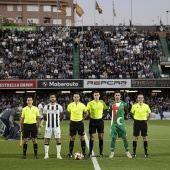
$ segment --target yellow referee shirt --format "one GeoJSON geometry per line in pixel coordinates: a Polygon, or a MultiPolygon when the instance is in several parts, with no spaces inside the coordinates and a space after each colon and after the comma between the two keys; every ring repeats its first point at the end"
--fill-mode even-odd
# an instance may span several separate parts
{"type": "Polygon", "coordinates": [[[37,122],[36,118],[39,116],[40,116],[38,108],[35,106],[29,107],[27,106],[22,109],[22,113],[21,117],[24,118],[24,124],[33,124],[37,122]]]}
{"type": "Polygon", "coordinates": [[[104,101],[100,101],[96,102],[97,101],[93,100],[89,102],[88,101],[87,108],[90,112],[90,118],[93,119],[101,119],[103,115],[103,110],[107,110],[108,107],[107,107],[105,102],[104,101]]]}
{"type": "Polygon", "coordinates": [[[82,103],[80,102],[76,104],[77,103],[74,102],[70,103],[67,107],[67,111],[71,113],[70,120],[73,121],[82,121],[83,117],[83,112],[86,112],[87,111],[87,107],[82,103]]]}
{"type": "Polygon", "coordinates": [[[147,114],[151,114],[151,111],[148,105],[144,103],[141,105],[138,103],[137,103],[133,105],[130,112],[133,114],[134,114],[134,119],[137,120],[147,120],[147,114]]]}

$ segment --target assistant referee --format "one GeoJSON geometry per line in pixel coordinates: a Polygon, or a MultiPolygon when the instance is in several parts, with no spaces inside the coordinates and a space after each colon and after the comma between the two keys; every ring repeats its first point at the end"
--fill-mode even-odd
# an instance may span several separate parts
{"type": "Polygon", "coordinates": [[[27,150],[28,140],[31,134],[34,150],[34,158],[37,159],[38,159],[37,152],[38,147],[37,144],[37,130],[38,132],[37,124],[38,122],[38,127],[40,127],[40,116],[38,108],[35,106],[33,106],[33,97],[29,97],[31,96],[27,97],[27,106],[23,108],[22,113],[20,120],[20,129],[21,133],[23,131],[24,144],[23,145],[23,157],[22,155],[21,159],[26,159],[26,154],[27,150]]]}
{"type": "Polygon", "coordinates": [[[144,102],[144,98],[143,94],[138,94],[137,99],[138,103],[134,104],[131,109],[131,114],[134,119],[133,134],[134,137],[133,142],[133,153],[132,157],[135,158],[136,156],[136,150],[138,137],[141,131],[141,135],[143,138],[143,143],[145,154],[145,158],[148,158],[148,140],[147,142],[148,128],[147,121],[149,120],[151,116],[151,112],[150,107],[146,104],[144,102]]]}

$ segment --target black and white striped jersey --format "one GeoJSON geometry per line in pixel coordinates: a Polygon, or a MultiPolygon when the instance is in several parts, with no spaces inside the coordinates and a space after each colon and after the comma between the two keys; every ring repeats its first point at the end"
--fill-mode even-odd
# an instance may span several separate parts
{"type": "Polygon", "coordinates": [[[59,104],[56,103],[55,105],[48,104],[44,107],[43,112],[44,115],[45,113],[47,117],[46,126],[47,127],[53,128],[61,126],[60,125],[60,115],[63,111],[63,107],[59,104]]]}

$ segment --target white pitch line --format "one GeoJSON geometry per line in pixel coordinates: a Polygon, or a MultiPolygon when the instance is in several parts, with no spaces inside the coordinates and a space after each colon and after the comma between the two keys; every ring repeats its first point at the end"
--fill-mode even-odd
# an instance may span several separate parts
{"type": "MultiPolygon", "coordinates": [[[[91,158],[93,163],[94,167],[95,170],[101,170],[101,169],[97,160],[96,157],[93,157],[91,158]]],[[[85,139],[86,145],[89,151],[89,141],[87,136],[85,132],[85,139]]],[[[96,156],[95,155],[94,152],[92,150],[92,155],[96,156]]]]}

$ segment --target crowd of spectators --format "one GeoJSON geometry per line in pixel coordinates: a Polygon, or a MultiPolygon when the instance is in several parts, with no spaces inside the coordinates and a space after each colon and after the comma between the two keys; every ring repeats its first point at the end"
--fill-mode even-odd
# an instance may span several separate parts
{"type": "Polygon", "coordinates": [[[142,31],[137,31],[134,29],[123,29],[119,28],[119,29],[109,32],[104,32],[101,28],[101,30],[90,31],[86,31],[83,36],[80,40],[80,70],[82,79],[95,78],[99,79],[102,78],[108,79],[119,78],[158,78],[160,73],[152,71],[152,65],[160,63],[160,57],[163,56],[161,44],[159,40],[159,35],[153,32],[141,30],[142,31]]]}
{"type": "Polygon", "coordinates": [[[120,28],[107,32],[102,30],[102,29],[88,30],[83,32],[85,33],[71,31],[68,37],[64,31],[58,29],[52,30],[26,31],[17,31],[16,29],[8,30],[0,30],[0,79],[7,79],[11,78],[20,79],[45,79],[49,78],[58,79],[73,79],[73,56],[74,36],[78,37],[80,43],[78,47],[80,50],[80,79],[97,78],[97,79],[104,78],[108,79],[119,78],[136,78],[140,77],[151,78],[155,78],[159,77],[158,73],[152,71],[152,64],[158,64],[159,60],[162,55],[162,48],[160,43],[158,34],[144,30],[138,31],[134,29],[124,29],[120,28]]]}
{"type": "Polygon", "coordinates": [[[53,30],[45,31],[17,31],[16,29],[8,30],[9,29],[4,30],[0,29],[0,79],[7,79],[11,78],[22,79],[35,79],[54,78],[69,79],[73,78],[73,44],[72,39],[67,39],[63,38],[62,31],[58,30],[52,31],[53,30]]]}

